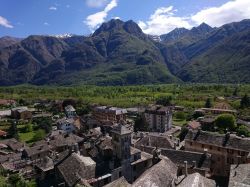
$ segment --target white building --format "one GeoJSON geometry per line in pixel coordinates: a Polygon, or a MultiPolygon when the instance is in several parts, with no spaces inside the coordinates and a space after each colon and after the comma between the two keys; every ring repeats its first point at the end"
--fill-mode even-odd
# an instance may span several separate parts
{"type": "Polygon", "coordinates": [[[72,118],[77,116],[75,108],[71,105],[69,105],[65,107],[65,113],[68,118],[72,118]]]}
{"type": "Polygon", "coordinates": [[[62,118],[64,119],[59,119],[57,122],[57,126],[59,130],[62,130],[66,132],[67,133],[71,133],[76,131],[77,130],[75,125],[74,124],[75,120],[72,118],[66,119],[68,118],[62,118]]]}
{"type": "Polygon", "coordinates": [[[171,128],[172,126],[172,109],[171,107],[167,107],[159,106],[155,105],[157,106],[153,106],[147,109],[146,110],[144,115],[146,121],[149,126],[149,131],[156,132],[165,132],[171,128]]]}

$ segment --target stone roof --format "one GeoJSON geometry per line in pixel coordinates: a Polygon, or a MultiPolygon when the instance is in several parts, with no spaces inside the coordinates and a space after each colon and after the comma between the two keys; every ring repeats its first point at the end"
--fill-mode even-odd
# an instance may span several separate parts
{"type": "Polygon", "coordinates": [[[131,156],[132,154],[136,154],[140,153],[140,158],[137,158],[137,160],[133,160],[135,161],[131,162],[131,165],[135,165],[141,162],[145,162],[144,161],[153,159],[153,155],[149,154],[150,153],[143,152],[139,150],[132,147],[131,148],[131,156]]]}
{"type": "Polygon", "coordinates": [[[112,132],[118,134],[123,135],[132,133],[128,128],[123,125],[119,123],[119,124],[113,126],[112,132]]]}
{"type": "Polygon", "coordinates": [[[211,117],[205,117],[199,120],[201,123],[209,123],[210,124],[215,122],[215,118],[211,117]]]}
{"type": "Polygon", "coordinates": [[[192,167],[194,163],[192,162],[195,161],[196,163],[196,167],[199,168],[205,168],[209,169],[210,168],[211,160],[211,155],[207,153],[202,153],[187,151],[180,150],[166,149],[161,149],[161,155],[163,155],[167,157],[173,162],[178,165],[184,165],[184,161],[187,161],[189,168],[191,165],[192,167]]]}
{"type": "Polygon", "coordinates": [[[104,186],[105,187],[131,187],[131,184],[128,183],[124,177],[120,177],[122,178],[119,178],[116,180],[104,186]]]}
{"type": "Polygon", "coordinates": [[[230,176],[229,183],[229,187],[245,187],[250,186],[250,164],[242,164],[238,165],[231,165],[230,176]]]}
{"type": "Polygon", "coordinates": [[[103,150],[108,149],[113,149],[112,138],[108,136],[100,138],[100,142],[98,144],[97,142],[97,147],[98,147],[103,150]]]}
{"type": "Polygon", "coordinates": [[[71,105],[69,105],[65,107],[65,111],[70,112],[75,112],[75,108],[71,105]]]}
{"type": "Polygon", "coordinates": [[[50,145],[55,148],[58,147],[69,146],[76,145],[74,144],[79,143],[83,141],[83,138],[80,137],[74,134],[59,134],[61,135],[55,136],[49,141],[49,143],[50,145]]]}
{"type": "Polygon", "coordinates": [[[14,108],[10,109],[13,111],[27,111],[28,109],[28,107],[26,106],[22,106],[14,108]]]}
{"type": "Polygon", "coordinates": [[[83,134],[84,136],[84,137],[88,138],[95,137],[96,138],[102,135],[101,128],[99,127],[91,129],[88,131],[89,132],[83,134]]]}
{"type": "Polygon", "coordinates": [[[32,157],[34,155],[46,152],[49,152],[50,148],[47,144],[43,144],[35,146],[32,147],[28,147],[24,149],[24,151],[27,155],[28,157],[32,157]]]}
{"type": "Polygon", "coordinates": [[[230,149],[241,150],[245,151],[250,152],[250,138],[242,138],[237,136],[233,134],[229,134],[223,135],[215,133],[208,132],[202,131],[194,131],[190,130],[186,136],[185,139],[186,140],[198,142],[203,144],[207,144],[216,146],[228,148],[230,149]]]}
{"type": "Polygon", "coordinates": [[[95,167],[96,163],[90,158],[88,157],[84,157],[76,153],[72,153],[72,154],[60,163],[57,167],[59,171],[63,177],[68,186],[74,186],[79,180],[84,179],[89,179],[90,177],[88,171],[88,166],[95,167]]]}
{"type": "Polygon", "coordinates": [[[177,172],[177,167],[171,160],[167,159],[163,159],[158,163],[153,166],[144,172],[132,185],[134,187],[150,187],[154,186],[161,187],[171,186],[171,185],[173,182],[177,172]]]}
{"type": "Polygon", "coordinates": [[[41,160],[41,162],[37,163],[36,166],[43,171],[48,171],[54,169],[54,164],[52,159],[46,156],[46,157],[41,160]]]}
{"type": "Polygon", "coordinates": [[[162,148],[174,148],[174,144],[175,140],[171,139],[167,136],[165,136],[149,134],[142,138],[138,141],[135,144],[136,147],[144,146],[148,146],[162,148]]]}
{"type": "Polygon", "coordinates": [[[98,106],[94,108],[95,111],[100,112],[108,113],[112,113],[116,115],[125,114],[127,113],[127,110],[125,109],[114,107],[102,106],[98,106]]]}
{"type": "Polygon", "coordinates": [[[0,156],[0,163],[3,163],[8,161],[12,161],[21,160],[22,154],[23,153],[11,153],[13,154],[1,155],[0,156]]]}
{"type": "Polygon", "coordinates": [[[194,173],[190,175],[189,174],[186,178],[186,176],[182,176],[177,179],[179,179],[177,183],[176,181],[175,184],[177,187],[216,187],[216,185],[215,181],[212,180],[204,177],[198,173],[194,173]]]}
{"type": "Polygon", "coordinates": [[[23,149],[25,146],[25,144],[16,140],[17,139],[12,138],[10,139],[1,140],[0,143],[8,146],[11,150],[16,151],[23,149]]]}

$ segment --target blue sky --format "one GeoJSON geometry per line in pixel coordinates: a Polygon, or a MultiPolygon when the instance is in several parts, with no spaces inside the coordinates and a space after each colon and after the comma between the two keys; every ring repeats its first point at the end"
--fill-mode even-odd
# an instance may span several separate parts
{"type": "Polygon", "coordinates": [[[145,33],[159,35],[170,31],[177,27],[183,27],[190,28],[204,22],[217,27],[230,22],[250,18],[250,0],[0,0],[0,37],[8,35],[18,37],[25,37],[32,34],[44,34],[53,35],[69,33],[83,35],[87,35],[94,31],[103,22],[113,18],[119,18],[125,21],[131,19],[138,23],[145,33]]]}

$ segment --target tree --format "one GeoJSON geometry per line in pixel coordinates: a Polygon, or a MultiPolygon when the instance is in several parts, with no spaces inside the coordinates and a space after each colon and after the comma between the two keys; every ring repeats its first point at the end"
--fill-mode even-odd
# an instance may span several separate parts
{"type": "Polygon", "coordinates": [[[22,179],[20,175],[18,174],[13,174],[9,176],[8,181],[11,185],[11,186],[16,187],[18,186],[18,184],[22,179]]]}
{"type": "Polygon", "coordinates": [[[223,129],[223,130],[227,129],[230,130],[234,130],[236,127],[236,121],[234,116],[230,114],[222,114],[218,116],[215,121],[215,125],[219,128],[219,130],[223,129]]]}
{"type": "Polygon", "coordinates": [[[242,125],[238,127],[240,128],[237,129],[237,135],[242,136],[240,135],[244,135],[246,137],[250,137],[250,132],[246,126],[242,125]]]}
{"type": "Polygon", "coordinates": [[[167,96],[165,97],[161,97],[156,100],[156,104],[160,105],[167,106],[171,105],[172,99],[172,97],[171,96],[167,96]]]}
{"type": "Polygon", "coordinates": [[[189,130],[188,129],[187,127],[183,126],[181,129],[181,131],[178,137],[179,137],[180,141],[183,141],[184,140],[186,135],[187,135],[189,130]]]}
{"type": "Polygon", "coordinates": [[[233,96],[238,96],[238,87],[236,87],[233,93],[233,96]]]}
{"type": "Polygon", "coordinates": [[[205,108],[211,108],[212,106],[211,98],[207,98],[205,105],[205,108]]]}
{"type": "Polygon", "coordinates": [[[19,138],[17,126],[17,122],[16,121],[12,121],[11,125],[8,130],[8,136],[12,138],[14,138],[18,140],[19,138]]]}
{"type": "Polygon", "coordinates": [[[250,107],[250,99],[246,93],[243,98],[242,98],[240,103],[240,107],[244,109],[245,108],[246,108],[250,107]]]}
{"type": "Polygon", "coordinates": [[[176,112],[175,115],[176,119],[183,120],[187,119],[186,118],[186,114],[184,112],[178,111],[180,112],[176,112]]]}
{"type": "Polygon", "coordinates": [[[37,129],[41,129],[45,130],[46,133],[50,133],[52,129],[52,122],[51,118],[43,117],[42,118],[38,118],[33,120],[33,122],[37,124],[37,129]]]}
{"type": "Polygon", "coordinates": [[[140,131],[147,131],[148,129],[148,125],[145,120],[143,116],[142,115],[138,116],[135,120],[134,129],[135,132],[140,131]]]}
{"type": "Polygon", "coordinates": [[[192,117],[191,119],[187,119],[187,121],[191,120],[193,118],[196,119],[200,117],[203,117],[205,115],[204,111],[200,110],[198,110],[194,111],[194,113],[192,115],[192,117]]]}
{"type": "Polygon", "coordinates": [[[42,129],[40,129],[36,131],[33,137],[33,141],[38,141],[42,140],[45,136],[46,134],[44,130],[42,129]]]}

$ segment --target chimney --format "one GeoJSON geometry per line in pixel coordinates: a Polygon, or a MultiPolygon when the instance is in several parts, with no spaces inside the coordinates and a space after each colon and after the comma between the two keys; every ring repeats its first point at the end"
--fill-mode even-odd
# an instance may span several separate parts
{"type": "Polygon", "coordinates": [[[193,161],[193,168],[194,168],[198,167],[196,165],[196,161],[193,161]]]}
{"type": "Polygon", "coordinates": [[[177,145],[176,147],[176,142],[174,142],[174,148],[176,151],[177,145]]]}
{"type": "Polygon", "coordinates": [[[185,176],[189,175],[188,174],[187,161],[184,161],[185,167],[185,176]]]}
{"type": "Polygon", "coordinates": [[[204,148],[204,152],[206,155],[208,151],[207,148],[204,148]]]}
{"type": "Polygon", "coordinates": [[[181,145],[180,144],[180,139],[177,139],[177,146],[181,145]]]}
{"type": "Polygon", "coordinates": [[[237,166],[236,166],[237,168],[240,164],[241,158],[242,157],[238,155],[237,158],[237,166]]]}
{"type": "Polygon", "coordinates": [[[78,154],[80,154],[79,147],[77,143],[75,143],[74,146],[74,152],[78,154]]]}
{"type": "Polygon", "coordinates": [[[169,135],[169,136],[172,141],[172,135],[169,135]]]}

